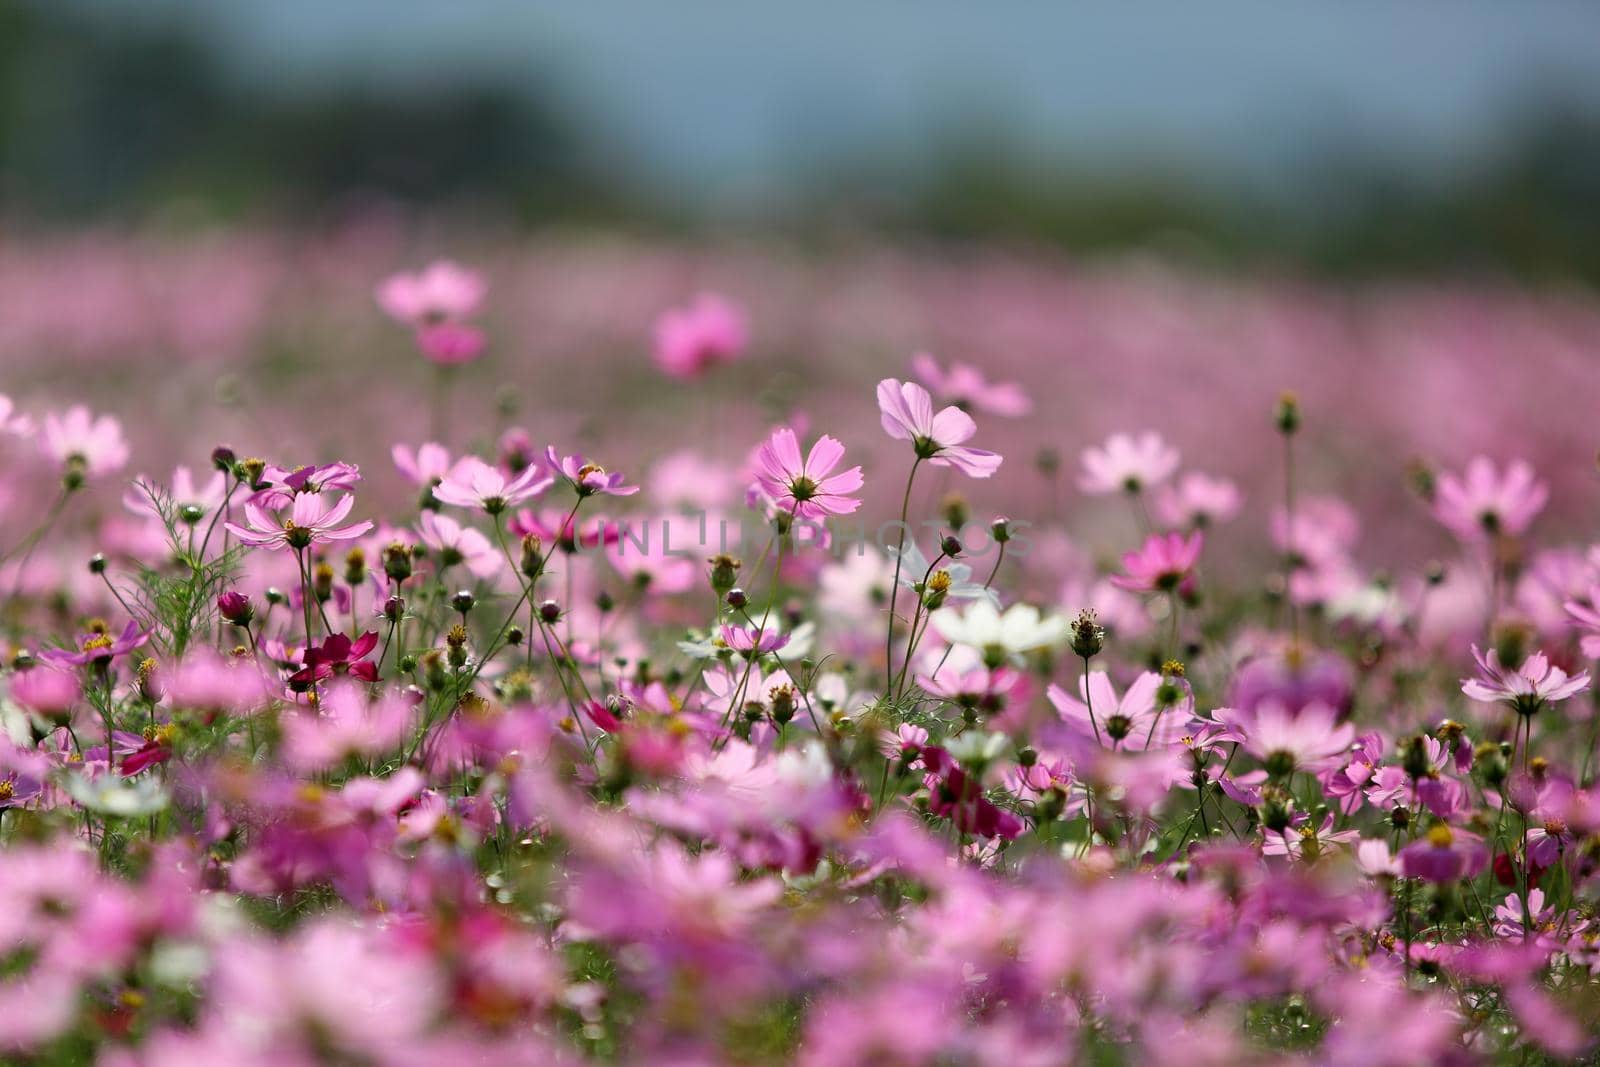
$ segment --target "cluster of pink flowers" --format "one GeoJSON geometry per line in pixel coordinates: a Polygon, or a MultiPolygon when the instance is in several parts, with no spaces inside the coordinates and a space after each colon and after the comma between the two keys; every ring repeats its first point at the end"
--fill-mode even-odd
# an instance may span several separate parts
{"type": "MultiPolygon", "coordinates": [[[[1600,991],[1600,769],[1589,662],[1600,655],[1600,546],[1543,544],[1534,533],[1555,496],[1530,462],[1469,458],[1462,475],[1422,473],[1416,523],[1440,559],[1363,544],[1363,515],[1307,464],[1298,400],[1233,430],[1279,464],[1269,481],[1195,471],[1163,433],[1051,432],[1078,457],[1074,509],[1104,520],[1074,539],[1037,491],[1011,496],[1008,516],[978,510],[1021,466],[1001,422],[1049,411],[1039,395],[973,365],[914,356],[911,374],[844,391],[823,415],[788,409],[778,427],[658,456],[596,431],[542,434],[491,422],[490,400],[464,393],[483,421],[386,436],[367,453],[246,455],[219,446],[207,464],[117,484],[133,454],[116,416],[0,402],[0,458],[60,493],[0,549],[7,595],[0,702],[0,1060],[45,1064],[578,1064],[992,1065],[1119,1062],[1442,1064],[1568,1060],[1600,1052],[1591,1004],[1600,991]]],[[[483,277],[444,262],[382,284],[378,300],[440,364],[479,355],[483,277]]],[[[706,371],[753,351],[744,313],[710,295],[661,318],[639,371],[712,389],[706,371]]]]}

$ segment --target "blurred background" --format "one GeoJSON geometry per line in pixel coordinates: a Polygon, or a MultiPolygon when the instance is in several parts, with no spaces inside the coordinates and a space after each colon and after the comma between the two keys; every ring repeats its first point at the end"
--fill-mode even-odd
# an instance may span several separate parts
{"type": "Polygon", "coordinates": [[[446,255],[483,268],[490,277],[490,357],[466,370],[455,396],[459,447],[516,422],[543,439],[605,447],[621,466],[689,442],[742,453],[768,423],[799,408],[827,412],[830,431],[877,448],[870,384],[922,348],[1024,383],[1039,401],[1033,418],[990,435],[1060,501],[1080,449],[1116,429],[1162,428],[1196,465],[1254,483],[1273,399],[1286,387],[1305,394],[1313,480],[1401,505],[1410,459],[1457,466],[1476,450],[1531,457],[1561,490],[1590,486],[1595,357],[1600,345],[1600,6],[1580,2],[1211,3],[1154,10],[1118,3],[988,5],[818,0],[805,4],[349,0],[211,4],[171,0],[12,0],[0,7],[0,349],[10,393],[31,404],[88,398],[121,414],[149,467],[216,444],[382,461],[391,440],[419,440],[427,370],[370,296],[379,278],[446,255]],[[753,354],[710,387],[740,401],[708,419],[701,386],[664,386],[647,359],[654,316],[708,288],[750,310],[753,354]]]}

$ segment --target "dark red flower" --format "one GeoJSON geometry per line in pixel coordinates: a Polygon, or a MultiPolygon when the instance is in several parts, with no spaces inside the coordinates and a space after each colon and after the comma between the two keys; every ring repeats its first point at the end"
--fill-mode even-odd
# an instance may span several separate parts
{"type": "Polygon", "coordinates": [[[365,659],[376,647],[379,635],[374,631],[369,631],[353,641],[343,633],[331,635],[320,646],[313,646],[306,651],[301,669],[289,678],[291,686],[303,688],[331,677],[335,674],[347,674],[367,682],[378,681],[377,666],[365,659]]]}

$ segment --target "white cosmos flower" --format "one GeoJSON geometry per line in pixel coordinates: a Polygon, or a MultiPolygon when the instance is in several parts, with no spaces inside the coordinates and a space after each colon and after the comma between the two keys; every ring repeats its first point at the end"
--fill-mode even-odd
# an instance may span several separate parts
{"type": "Polygon", "coordinates": [[[944,638],[953,644],[970,646],[981,652],[986,661],[994,664],[1017,655],[1064,642],[1069,634],[1069,624],[1063,616],[1043,615],[1038,608],[1027,604],[1014,604],[1002,613],[986,600],[977,600],[961,615],[946,610],[933,614],[933,625],[944,638]]]}

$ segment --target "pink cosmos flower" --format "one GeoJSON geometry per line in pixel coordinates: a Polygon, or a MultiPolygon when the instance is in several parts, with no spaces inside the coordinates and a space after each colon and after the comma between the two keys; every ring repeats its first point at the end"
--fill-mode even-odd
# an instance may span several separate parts
{"type": "Polygon", "coordinates": [[[1163,522],[1174,527],[1205,527],[1229,521],[1237,515],[1241,505],[1241,493],[1232,481],[1192,471],[1182,475],[1174,485],[1164,486],[1155,498],[1156,512],[1163,522]]]}
{"type": "Polygon", "coordinates": [[[1181,688],[1179,700],[1163,709],[1158,704],[1157,695],[1163,683],[1162,674],[1149,671],[1141,673],[1119,699],[1105,671],[1093,671],[1079,681],[1080,700],[1053,683],[1047,690],[1047,696],[1063,720],[1082,737],[1091,737],[1112,748],[1144,749],[1164,746],[1183,735],[1192,717],[1193,697],[1186,687],[1181,688]]]}
{"type": "Polygon", "coordinates": [[[890,378],[880,381],[877,391],[883,429],[893,439],[912,441],[918,456],[934,465],[953,467],[974,478],[988,478],[1001,466],[1002,456],[989,451],[967,447],[962,444],[976,433],[976,424],[964,411],[953,405],[934,413],[930,396],[920,385],[890,378]]]}
{"type": "Polygon", "coordinates": [[[693,378],[717,364],[734,361],[741,356],[747,342],[747,325],[741,311],[719,295],[700,294],[688,307],[666,311],[656,322],[653,355],[657,366],[668,375],[679,378],[693,378]]]}
{"type": "Polygon", "coordinates": [[[370,700],[363,686],[352,682],[333,684],[322,696],[314,710],[287,713],[282,720],[286,755],[291,766],[303,772],[323,770],[350,756],[373,757],[383,755],[397,747],[407,731],[413,716],[413,707],[404,698],[392,692],[370,700]]]}
{"type": "Polygon", "coordinates": [[[486,535],[475,529],[465,526],[449,516],[425,510],[420,516],[418,524],[422,541],[438,555],[441,569],[462,564],[476,577],[486,578],[499,571],[503,558],[486,535]]]}
{"type": "Polygon", "coordinates": [[[990,383],[978,368],[963,362],[952,362],[947,372],[929,353],[917,353],[912,359],[913,370],[931,392],[937,395],[944,402],[965,410],[976,410],[999,416],[1016,417],[1028,414],[1032,409],[1032,402],[1021,386],[1011,383],[990,383]]]}
{"type": "Polygon", "coordinates": [[[0,393],[0,434],[15,436],[27,436],[33,432],[33,424],[31,419],[24,415],[17,414],[14,403],[9,396],[0,393]]]}
{"type": "Polygon", "coordinates": [[[817,522],[831,515],[851,514],[861,506],[861,500],[847,495],[860,489],[864,482],[859,465],[831,475],[844,456],[844,447],[835,439],[826,435],[819,437],[806,457],[802,458],[795,432],[786,427],[775,430],[756,454],[756,477],[758,486],[778,512],[817,522]]]}
{"type": "Polygon", "coordinates": [[[50,413],[45,416],[39,439],[42,450],[70,475],[95,476],[116,472],[126,465],[131,452],[123,436],[120,422],[111,415],[93,416],[85,405],[76,405],[61,413],[50,413]]]}
{"type": "Polygon", "coordinates": [[[1569,677],[1566,672],[1550,664],[1544,653],[1533,653],[1516,669],[1506,668],[1500,663],[1497,650],[1491,648],[1485,654],[1474,644],[1471,649],[1480,671],[1478,678],[1462,680],[1462,691],[1469,699],[1486,703],[1505,703],[1521,714],[1531,715],[1547,703],[1556,703],[1587,689],[1591,677],[1585,672],[1569,677]]]}
{"type": "Polygon", "coordinates": [[[419,328],[416,335],[418,345],[424,356],[433,363],[442,366],[453,366],[472,362],[481,355],[486,345],[486,336],[482,330],[472,325],[454,322],[442,322],[419,328]]]}
{"type": "Polygon", "coordinates": [[[1177,450],[1167,445],[1157,433],[1150,431],[1136,436],[1113,434],[1102,446],[1085,449],[1081,456],[1082,470],[1078,484],[1085,493],[1100,495],[1120,492],[1137,493],[1163,482],[1175,472],[1181,459],[1177,450]]]}
{"type": "Polygon", "coordinates": [[[17,671],[10,676],[9,690],[11,698],[25,709],[52,720],[64,720],[82,697],[81,687],[77,675],[66,670],[49,667],[37,667],[17,671]]]}
{"type": "Polygon", "coordinates": [[[582,498],[597,494],[627,496],[639,493],[639,487],[625,484],[625,478],[621,473],[609,472],[598,464],[587,462],[581,452],[562,457],[553,445],[546,450],[546,460],[551,474],[563,477],[582,498]]]}
{"type": "Polygon", "coordinates": [[[430,489],[445,478],[453,464],[450,455],[445,447],[435,442],[427,442],[417,447],[414,451],[404,444],[395,444],[391,450],[391,456],[396,468],[407,481],[416,486],[430,489]]]}
{"type": "Polygon", "coordinates": [[[376,298],[382,309],[399,322],[414,326],[445,320],[458,320],[471,316],[478,308],[487,290],[487,285],[481,274],[448,260],[440,260],[413,274],[399,273],[387,278],[377,289],[376,298]]]}
{"type": "Polygon", "coordinates": [[[535,466],[510,479],[499,469],[474,456],[466,456],[459,460],[440,483],[433,488],[433,496],[441,502],[455,506],[480,508],[490,515],[498,514],[508,507],[533,498],[553,484],[553,477],[535,466]]]}
{"type": "Polygon", "coordinates": [[[1584,657],[1591,659],[1600,659],[1600,586],[1594,586],[1589,592],[1586,600],[1569,599],[1562,605],[1576,627],[1581,630],[1580,647],[1584,657]]]}
{"type": "Polygon", "coordinates": [[[1438,478],[1434,506],[1435,518],[1465,541],[1481,541],[1499,534],[1517,536],[1524,532],[1545,505],[1548,498],[1548,486],[1536,478],[1533,468],[1525,461],[1514,461],[1501,473],[1490,459],[1480,456],[1470,461],[1463,477],[1447,471],[1438,478]]]}
{"type": "Polygon", "coordinates": [[[1121,589],[1137,592],[1172,592],[1190,578],[1203,548],[1204,534],[1196,530],[1186,535],[1176,532],[1150,535],[1139,550],[1126,553],[1123,557],[1125,575],[1113,576],[1110,580],[1121,589]]]}
{"type": "Polygon", "coordinates": [[[331,463],[298,466],[292,469],[268,464],[262,476],[263,487],[246,500],[262,508],[276,509],[286,506],[297,494],[316,494],[332,490],[353,490],[361,481],[359,465],[336,461],[331,463]]]}
{"type": "Polygon", "coordinates": [[[742,653],[758,652],[762,653],[781,649],[789,643],[790,635],[778,632],[776,629],[766,630],[758,626],[750,627],[736,627],[725,624],[720,627],[720,635],[723,643],[728,647],[742,653]]]}
{"type": "MultiPolygon", "coordinates": [[[[197,509],[202,514],[209,514],[221,505],[226,495],[226,477],[221,471],[215,471],[203,485],[197,482],[188,466],[177,466],[174,471],[170,485],[164,489],[157,489],[157,499],[165,498],[180,514],[187,509],[197,509]]],[[[123,496],[124,507],[132,513],[160,520],[161,515],[149,492],[144,489],[143,485],[154,485],[140,477],[123,496]]]]}
{"type": "Polygon", "coordinates": [[[1226,716],[1219,710],[1216,717],[1242,734],[1244,749],[1263,761],[1268,771],[1276,777],[1286,777],[1297,771],[1315,772],[1334,765],[1348,751],[1355,736],[1354,726],[1338,723],[1338,713],[1325,705],[1312,703],[1293,713],[1277,703],[1263,703],[1252,713],[1237,712],[1226,716]]]}
{"type": "Polygon", "coordinates": [[[165,692],[164,703],[172,709],[198,712],[208,721],[217,714],[245,715],[257,712],[269,704],[276,694],[275,673],[270,689],[267,675],[253,664],[224,657],[208,648],[189,652],[178,664],[164,668],[165,692]]]}
{"type": "Polygon", "coordinates": [[[315,493],[295,494],[287,515],[268,513],[252,502],[243,505],[247,526],[227,521],[226,528],[243,543],[254,547],[302,551],[318,543],[345,541],[358,538],[373,528],[373,522],[366,520],[340,527],[354,505],[354,498],[346,494],[331,506],[326,496],[315,493]]]}

